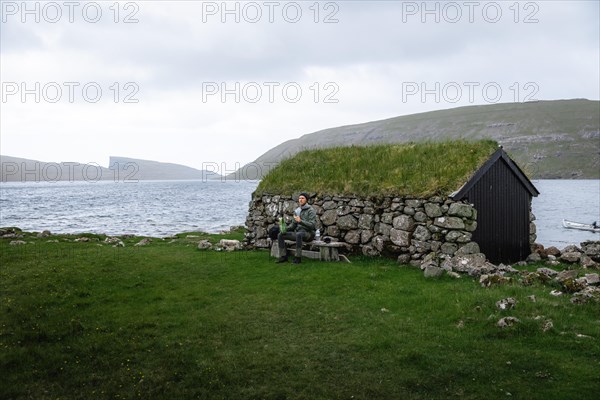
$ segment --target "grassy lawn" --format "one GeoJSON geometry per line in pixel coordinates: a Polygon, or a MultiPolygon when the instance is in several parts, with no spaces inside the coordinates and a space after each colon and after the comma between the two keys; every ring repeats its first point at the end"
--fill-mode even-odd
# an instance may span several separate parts
{"type": "Polygon", "coordinates": [[[86,243],[67,242],[58,236],[41,239],[26,237],[27,245],[9,246],[10,239],[0,240],[0,399],[501,399],[593,399],[600,393],[600,306],[596,304],[573,305],[567,297],[550,296],[551,287],[510,285],[485,289],[470,277],[426,280],[419,270],[399,267],[393,260],[353,259],[353,264],[306,261],[300,266],[274,264],[266,252],[198,252],[193,239],[157,240],[145,247],[133,247],[140,238],[127,239],[124,249],[93,240],[86,243]],[[515,310],[499,311],[494,302],[510,295],[518,300],[515,310]],[[495,325],[499,318],[510,315],[521,319],[521,323],[502,330],[495,325]],[[550,319],[555,327],[543,333],[541,326],[550,319]],[[536,295],[536,303],[526,297],[536,295]],[[46,243],[58,238],[60,243],[46,243]]]}

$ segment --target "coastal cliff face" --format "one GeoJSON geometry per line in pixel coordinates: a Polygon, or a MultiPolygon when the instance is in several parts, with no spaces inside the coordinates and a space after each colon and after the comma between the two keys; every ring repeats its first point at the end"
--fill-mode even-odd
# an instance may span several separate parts
{"type": "MultiPolygon", "coordinates": [[[[400,263],[419,266],[427,256],[443,259],[481,253],[478,244],[472,240],[473,233],[477,227],[477,211],[472,205],[438,196],[423,199],[386,196],[366,198],[346,196],[322,195],[316,194],[310,201],[317,213],[318,225],[322,236],[328,236],[335,240],[346,244],[351,253],[372,256],[386,256],[397,257],[400,263]]],[[[246,222],[247,232],[244,245],[249,248],[267,248],[271,246],[271,241],[268,237],[268,229],[275,225],[280,217],[290,216],[298,205],[291,196],[265,194],[253,196],[246,222]]],[[[536,239],[534,217],[530,211],[530,242],[532,249],[536,239]]]]}

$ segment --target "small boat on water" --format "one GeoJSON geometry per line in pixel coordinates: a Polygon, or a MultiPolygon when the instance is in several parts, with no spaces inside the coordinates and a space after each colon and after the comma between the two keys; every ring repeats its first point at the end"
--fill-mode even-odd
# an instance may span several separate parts
{"type": "Polygon", "coordinates": [[[600,225],[599,225],[595,222],[592,224],[588,224],[571,221],[570,221],[563,219],[562,223],[564,228],[575,229],[600,233],[600,225]]]}

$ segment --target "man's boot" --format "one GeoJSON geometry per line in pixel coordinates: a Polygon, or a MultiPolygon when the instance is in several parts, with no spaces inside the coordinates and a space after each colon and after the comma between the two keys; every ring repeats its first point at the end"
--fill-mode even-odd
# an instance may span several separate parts
{"type": "Polygon", "coordinates": [[[300,264],[301,262],[301,258],[299,257],[294,257],[293,262],[293,264],[300,264]]]}

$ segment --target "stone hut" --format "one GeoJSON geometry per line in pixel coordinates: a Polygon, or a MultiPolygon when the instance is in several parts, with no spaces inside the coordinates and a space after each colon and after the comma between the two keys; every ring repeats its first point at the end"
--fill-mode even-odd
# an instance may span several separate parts
{"type": "Polygon", "coordinates": [[[535,238],[534,216],[531,212],[531,197],[539,194],[522,171],[494,141],[454,141],[448,142],[339,148],[304,151],[278,165],[261,182],[252,197],[246,222],[247,231],[245,241],[246,248],[270,248],[268,229],[276,224],[279,218],[292,216],[298,193],[306,190],[312,195],[309,201],[317,211],[318,223],[322,235],[344,243],[352,254],[395,257],[401,263],[419,265],[427,258],[442,259],[488,251],[492,262],[510,262],[522,260],[530,254],[535,238]],[[500,240],[494,243],[498,231],[505,232],[510,241],[500,240]],[[496,245],[508,249],[495,254],[492,249],[496,245]],[[512,207],[518,207],[519,212],[509,213],[512,207]],[[519,250],[514,252],[513,238],[519,250]]]}

